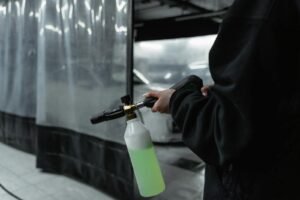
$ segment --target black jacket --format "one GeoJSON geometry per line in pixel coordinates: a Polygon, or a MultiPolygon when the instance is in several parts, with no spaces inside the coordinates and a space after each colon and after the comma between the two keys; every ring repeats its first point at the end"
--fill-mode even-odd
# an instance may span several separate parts
{"type": "Polygon", "coordinates": [[[237,0],[230,9],[222,24],[216,40],[210,52],[210,70],[215,84],[209,92],[208,97],[203,97],[199,90],[185,89],[177,90],[172,96],[170,103],[170,110],[175,121],[182,130],[184,143],[206,162],[206,178],[204,196],[205,200],[229,199],[276,200],[300,199],[300,167],[299,163],[300,155],[300,0],[237,0]]]}

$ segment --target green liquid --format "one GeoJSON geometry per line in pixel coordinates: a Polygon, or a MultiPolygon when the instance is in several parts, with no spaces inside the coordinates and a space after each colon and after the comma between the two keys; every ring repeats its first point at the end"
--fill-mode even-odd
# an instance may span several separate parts
{"type": "Polygon", "coordinates": [[[165,190],[165,185],[157,159],[153,146],[149,146],[151,147],[145,149],[131,150],[129,148],[129,153],[131,160],[135,176],[139,190],[140,194],[144,197],[148,197],[156,195],[160,193],[165,190]]]}

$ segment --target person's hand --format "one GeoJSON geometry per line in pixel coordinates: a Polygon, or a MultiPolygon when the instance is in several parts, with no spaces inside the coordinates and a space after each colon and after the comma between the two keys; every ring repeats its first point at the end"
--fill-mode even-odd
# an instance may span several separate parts
{"type": "Polygon", "coordinates": [[[156,97],[158,99],[154,105],[153,104],[152,110],[153,112],[168,113],[169,113],[169,105],[170,99],[172,95],[175,91],[174,89],[165,89],[167,90],[159,91],[151,91],[145,94],[144,96],[147,97],[156,97]]]}
{"type": "Polygon", "coordinates": [[[208,96],[209,89],[213,86],[211,85],[205,85],[201,88],[201,92],[203,96],[208,96]]]}

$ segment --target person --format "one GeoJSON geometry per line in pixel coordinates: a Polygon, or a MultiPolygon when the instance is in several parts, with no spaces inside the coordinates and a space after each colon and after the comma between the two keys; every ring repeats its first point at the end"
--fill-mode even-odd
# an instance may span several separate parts
{"type": "Polygon", "coordinates": [[[236,0],[232,5],[224,18],[215,41],[210,51],[209,58],[210,71],[215,84],[211,86],[200,86],[195,89],[169,89],[161,91],[150,91],[144,96],[158,98],[151,110],[155,112],[170,113],[176,123],[182,131],[183,142],[206,163],[205,174],[204,200],[291,200],[300,199],[299,181],[300,177],[300,35],[300,0],[236,0]]]}

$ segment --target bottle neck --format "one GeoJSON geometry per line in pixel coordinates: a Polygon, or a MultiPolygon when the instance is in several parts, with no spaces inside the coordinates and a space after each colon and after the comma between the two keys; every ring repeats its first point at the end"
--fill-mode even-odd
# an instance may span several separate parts
{"type": "Polygon", "coordinates": [[[127,119],[127,121],[131,121],[132,120],[137,119],[137,115],[133,112],[131,113],[130,113],[126,115],[127,119]]]}

